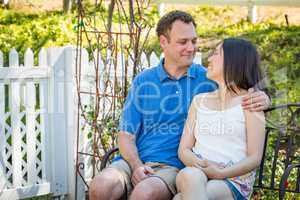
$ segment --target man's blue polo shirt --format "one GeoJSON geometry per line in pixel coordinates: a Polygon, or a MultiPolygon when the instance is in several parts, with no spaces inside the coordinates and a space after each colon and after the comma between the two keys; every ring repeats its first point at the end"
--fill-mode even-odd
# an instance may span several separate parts
{"type": "Polygon", "coordinates": [[[192,64],[185,75],[178,79],[173,78],[168,75],[163,66],[163,59],[158,66],[146,70],[137,75],[133,81],[132,85],[125,102],[118,130],[127,132],[136,136],[136,143],[140,159],[144,162],[158,162],[177,167],[180,169],[184,167],[183,163],[179,160],[177,152],[184,125],[187,115],[189,106],[193,97],[198,94],[212,91],[216,89],[216,83],[210,80],[206,76],[206,70],[202,65],[192,64]]]}

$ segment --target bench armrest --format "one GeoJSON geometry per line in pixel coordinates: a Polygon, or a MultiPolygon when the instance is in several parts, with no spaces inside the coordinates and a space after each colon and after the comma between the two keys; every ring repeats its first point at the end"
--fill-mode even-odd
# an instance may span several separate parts
{"type": "Polygon", "coordinates": [[[284,173],[281,178],[280,183],[279,199],[282,200],[284,199],[284,196],[286,188],[286,182],[289,176],[292,169],[296,168],[300,168],[300,163],[296,164],[292,164],[288,165],[289,166],[285,169],[284,173]]]}
{"type": "Polygon", "coordinates": [[[114,148],[108,151],[104,156],[102,162],[101,160],[100,171],[101,171],[105,168],[109,160],[109,158],[112,157],[110,156],[119,151],[119,149],[117,146],[116,148],[114,148]]]}

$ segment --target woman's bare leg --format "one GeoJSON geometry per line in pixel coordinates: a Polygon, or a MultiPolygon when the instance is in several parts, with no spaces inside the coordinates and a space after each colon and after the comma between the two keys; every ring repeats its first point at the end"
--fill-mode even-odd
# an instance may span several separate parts
{"type": "Polygon", "coordinates": [[[183,169],[182,169],[177,176],[176,181],[177,190],[181,193],[181,199],[184,200],[208,200],[208,195],[207,197],[206,190],[207,178],[205,174],[201,169],[193,167],[187,167],[183,169]]]}
{"type": "Polygon", "coordinates": [[[211,180],[207,182],[206,191],[207,189],[207,195],[209,200],[233,200],[232,192],[231,191],[227,184],[222,180],[211,180]]]}

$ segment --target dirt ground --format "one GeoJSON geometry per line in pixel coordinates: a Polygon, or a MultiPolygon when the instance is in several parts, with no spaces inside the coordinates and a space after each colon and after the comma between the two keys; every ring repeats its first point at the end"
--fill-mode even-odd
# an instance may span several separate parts
{"type": "Polygon", "coordinates": [[[58,10],[62,10],[63,2],[63,0],[9,0],[10,6],[12,8],[16,10],[29,11],[35,12],[36,11],[45,11],[58,10]]]}
{"type": "MultiPolygon", "coordinates": [[[[284,15],[287,14],[288,18],[290,24],[300,24],[300,7],[287,7],[261,6],[257,6],[257,15],[258,21],[262,21],[269,18],[276,18],[278,23],[279,22],[285,23],[285,19],[284,15]]],[[[62,10],[63,0],[10,0],[11,7],[17,10],[23,10],[35,12],[36,11],[62,10]]],[[[248,11],[246,7],[233,6],[234,14],[237,19],[242,18],[246,18],[248,11]]],[[[188,9],[196,5],[172,4],[166,4],[165,8],[166,10],[179,9],[188,9]]],[[[92,3],[97,0],[83,0],[85,1],[89,1],[92,3]]],[[[96,1],[99,2],[99,0],[96,1]]]]}
{"type": "MultiPolygon", "coordinates": [[[[269,18],[276,18],[276,22],[283,23],[285,23],[285,15],[289,16],[288,17],[289,24],[291,24],[300,25],[300,7],[293,7],[273,6],[257,6],[257,21],[263,21],[269,18]]],[[[248,8],[244,6],[231,6],[233,10],[233,14],[235,15],[237,21],[241,18],[247,18],[248,12],[248,8]]],[[[179,4],[173,5],[175,4],[168,4],[170,5],[166,5],[165,9],[167,10],[178,9],[183,9],[183,10],[187,9],[187,10],[195,6],[193,5],[189,5],[179,4]]],[[[220,6],[215,6],[218,7],[222,7],[220,6]]]]}

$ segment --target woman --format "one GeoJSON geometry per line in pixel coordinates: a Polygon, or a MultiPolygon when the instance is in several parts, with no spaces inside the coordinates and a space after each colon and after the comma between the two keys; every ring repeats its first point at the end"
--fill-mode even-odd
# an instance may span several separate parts
{"type": "Polygon", "coordinates": [[[244,110],[241,105],[242,98],[250,88],[259,89],[261,80],[261,72],[259,66],[259,58],[255,47],[249,42],[242,39],[230,38],[224,40],[215,50],[209,59],[209,63],[207,73],[208,78],[217,82],[220,87],[216,91],[195,96],[190,107],[188,116],[179,147],[178,153],[181,160],[186,166],[177,176],[176,182],[178,193],[173,199],[195,199],[199,200],[210,199],[237,199],[241,200],[250,198],[252,191],[255,178],[255,170],[260,164],[263,151],[265,120],[263,112],[252,112],[244,110]]]}

